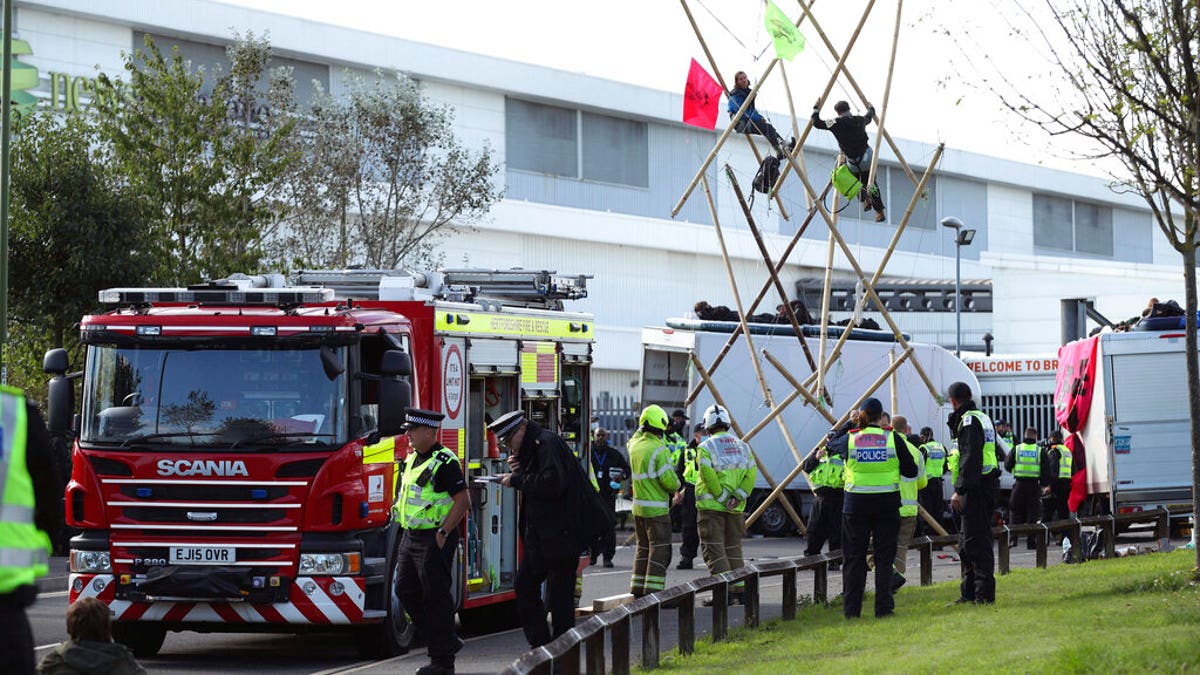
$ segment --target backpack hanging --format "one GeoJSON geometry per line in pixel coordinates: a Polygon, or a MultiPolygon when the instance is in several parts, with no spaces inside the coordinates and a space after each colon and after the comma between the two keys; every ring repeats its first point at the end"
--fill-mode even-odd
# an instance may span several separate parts
{"type": "Polygon", "coordinates": [[[753,180],[752,186],[755,191],[765,194],[768,194],[778,180],[780,172],[779,168],[780,160],[777,156],[771,155],[767,155],[763,160],[753,180]]]}

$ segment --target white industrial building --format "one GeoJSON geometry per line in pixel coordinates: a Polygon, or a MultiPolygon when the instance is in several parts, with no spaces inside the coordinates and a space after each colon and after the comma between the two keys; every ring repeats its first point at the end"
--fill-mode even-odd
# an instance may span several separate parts
{"type": "MultiPolygon", "coordinates": [[[[179,47],[185,56],[207,64],[221,60],[233,28],[268,33],[281,62],[294,68],[298,85],[316,80],[337,96],[348,70],[368,74],[379,68],[403,71],[418,80],[430,98],[454,106],[460,138],[472,146],[488,142],[497,152],[505,196],[484,223],[445,242],[446,263],[499,268],[521,266],[595,275],[581,308],[597,318],[595,393],[622,396],[636,393],[640,328],[689,312],[696,300],[734,306],[704,194],[698,190],[675,220],[669,214],[717,135],[680,123],[681,95],[203,0],[30,0],[17,2],[16,32],[33,50],[20,60],[39,68],[43,84],[35,93],[48,99],[75,79],[123,69],[122,53],[141,45],[143,33],[179,47]]],[[[951,232],[937,225],[942,217],[956,216],[977,233],[971,245],[962,249],[962,278],[973,299],[962,314],[964,349],[982,350],[984,333],[992,333],[998,353],[1051,354],[1060,344],[1060,298],[1086,298],[1113,321],[1135,314],[1150,296],[1182,298],[1179,262],[1138,197],[1115,194],[1104,180],[946,148],[937,173],[887,269],[884,286],[928,290],[929,303],[943,311],[902,311],[926,309],[919,294],[895,298],[898,323],[917,340],[955,345],[954,313],[945,304],[953,295],[955,252],[951,232]]],[[[744,140],[733,137],[708,173],[743,297],[753,295],[767,277],[765,267],[721,166],[730,164],[747,193],[756,163],[744,140]]],[[[874,270],[914,189],[886,149],[881,156],[880,184],[887,198],[889,223],[875,224],[854,204],[840,214],[840,228],[865,269],[874,270]]],[[[791,178],[782,196],[790,221],[761,194],[752,211],[774,256],[779,255],[807,211],[798,180],[791,178]]],[[[827,228],[818,217],[805,233],[781,276],[793,295],[798,281],[818,296],[825,265],[827,228]]],[[[805,145],[808,171],[819,191],[834,161],[835,146],[830,134],[815,131],[805,145]]],[[[934,145],[896,139],[904,155],[919,172],[935,154],[934,145]]],[[[833,267],[843,298],[853,285],[851,268],[839,254],[833,267]]],[[[778,301],[771,295],[762,311],[773,311],[778,301]]],[[[849,315],[837,306],[835,320],[849,315]]]]}

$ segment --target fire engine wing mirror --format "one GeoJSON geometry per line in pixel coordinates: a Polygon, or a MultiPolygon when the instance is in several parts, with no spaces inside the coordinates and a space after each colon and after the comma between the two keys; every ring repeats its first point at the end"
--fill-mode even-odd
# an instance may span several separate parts
{"type": "Polygon", "coordinates": [[[383,378],[379,383],[378,431],[381,436],[393,436],[405,433],[402,427],[405,416],[405,410],[412,404],[412,394],[411,387],[408,381],[394,378],[383,378]]]}
{"type": "Polygon", "coordinates": [[[332,381],[345,372],[345,366],[338,354],[333,348],[327,345],[320,346],[320,357],[324,373],[329,380],[332,381]]]}
{"type": "Polygon", "coordinates": [[[75,426],[73,420],[75,406],[73,377],[67,374],[69,363],[65,349],[58,348],[47,351],[43,365],[44,371],[53,375],[48,384],[47,397],[47,411],[46,424],[48,431],[57,436],[73,435],[75,426]]]}
{"type": "Polygon", "coordinates": [[[44,372],[48,374],[59,375],[65,375],[69,369],[69,358],[66,350],[62,348],[55,348],[47,351],[44,356],[43,365],[44,372]]]}
{"type": "Polygon", "coordinates": [[[382,357],[380,368],[380,373],[385,377],[407,377],[411,375],[412,369],[412,364],[410,355],[402,351],[393,349],[385,351],[382,357]]]}

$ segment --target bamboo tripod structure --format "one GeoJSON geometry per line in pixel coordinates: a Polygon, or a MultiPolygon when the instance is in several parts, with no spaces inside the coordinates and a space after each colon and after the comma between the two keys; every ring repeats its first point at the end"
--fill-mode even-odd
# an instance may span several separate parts
{"type": "MultiPolygon", "coordinates": [[[[701,378],[688,393],[685,404],[691,404],[704,389],[719,404],[729,410],[712,377],[739,337],[744,338],[759,388],[769,412],[748,430],[733,422],[734,431],[747,443],[773,422],[778,427],[797,464],[780,482],[770,475],[757,453],[751,452],[771,491],[746,520],[751,525],[777,500],[802,533],[804,524],[783,492],[802,473],[801,464],[826,444],[824,438],[803,457],[780,414],[799,398],[835,427],[840,427],[860,404],[891,379],[891,412],[899,413],[895,372],[905,364],[911,364],[931,396],[939,405],[945,401],[916,357],[914,351],[875,290],[943,154],[944,146],[939,146],[924,173],[917,177],[885,128],[900,32],[903,0],[896,0],[896,13],[885,88],[873,142],[874,154],[863,190],[873,185],[878,167],[880,145],[886,141],[902,169],[914,185],[914,193],[876,269],[868,276],[837,228],[838,195],[835,191],[833,214],[823,204],[832,187],[828,182],[818,194],[804,169],[803,146],[814,125],[806,118],[802,126],[795,113],[792,92],[783,63],[777,58],[770,59],[742,106],[734,113],[671,212],[675,217],[700,186],[705,194],[739,318],[738,327],[706,367],[693,351],[689,360],[701,378]],[[778,205],[782,218],[789,219],[779,195],[783,182],[793,171],[802,183],[808,206],[805,218],[778,259],[773,259],[733,171],[726,164],[725,172],[769,276],[747,307],[742,300],[706,172],[777,65],[786,94],[796,146],[784,154],[785,163],[769,195],[778,205]],[[855,313],[872,304],[887,324],[897,344],[889,354],[889,366],[839,419],[829,410],[833,403],[828,394],[825,376],[840,357],[851,328],[847,326],[830,349],[828,337],[833,268],[839,251],[863,288],[855,313]],[[780,276],[802,235],[817,216],[828,226],[819,340],[815,359],[794,312],[780,276]],[[801,381],[765,349],[757,351],[747,319],[772,290],[778,294],[784,313],[802,347],[811,374],[801,381]],[[760,358],[766,360],[792,388],[780,399],[768,384],[760,358]]],[[[839,51],[831,42],[811,9],[816,0],[796,0],[802,12],[794,24],[799,27],[807,21],[836,62],[817,103],[826,100],[842,75],[865,104],[868,99],[845,65],[876,2],[869,0],[844,49],[839,51]]],[[[715,60],[686,0],[679,1],[718,82],[728,90],[715,60]]],[[[757,161],[762,159],[749,134],[744,134],[757,161]]],[[[938,530],[942,528],[922,509],[921,516],[938,530]]]]}

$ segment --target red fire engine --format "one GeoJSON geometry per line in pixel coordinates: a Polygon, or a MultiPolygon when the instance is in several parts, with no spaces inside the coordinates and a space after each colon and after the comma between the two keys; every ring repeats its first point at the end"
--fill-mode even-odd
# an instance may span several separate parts
{"type": "Polygon", "coordinates": [[[49,351],[51,431],[75,435],[72,478],[66,490],[67,522],[80,531],[70,545],[70,600],[96,596],[113,609],[115,637],[143,656],[157,652],[167,631],[351,630],[363,655],[384,658],[404,651],[414,636],[395,594],[397,531],[391,509],[407,444],[399,429],[405,405],[445,412],[440,442],[460,456],[474,504],[462,527],[455,583],[462,621],[477,624],[511,617],[517,556],[516,493],[478,478],[508,470],[486,422],[516,407],[565,437],[581,456],[585,452],[593,326],[591,315],[563,311],[563,301],[586,297],[586,277],[531,270],[445,270],[429,274],[359,271],[301,273],[290,287],[281,275],[240,276],[189,288],[120,288],[99,293],[110,311],[83,317],[80,334],[88,349],[83,372],[70,374],[65,351],[49,351]],[[82,378],[82,412],[73,419],[75,379],[82,378]]]}

